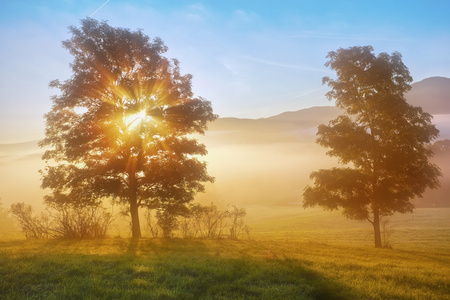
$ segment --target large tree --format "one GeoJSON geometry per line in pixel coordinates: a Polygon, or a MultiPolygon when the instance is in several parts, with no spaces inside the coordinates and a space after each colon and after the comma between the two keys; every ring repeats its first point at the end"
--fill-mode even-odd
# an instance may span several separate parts
{"type": "Polygon", "coordinates": [[[72,65],[72,77],[62,82],[55,80],[49,85],[59,89],[60,93],[52,98],[53,104],[51,111],[46,114],[46,135],[39,145],[51,147],[43,154],[43,159],[50,162],[42,173],[42,188],[50,188],[53,192],[45,198],[48,204],[95,205],[107,198],[116,200],[127,206],[131,216],[133,237],[141,237],[138,209],[143,205],[175,215],[187,211],[186,204],[193,200],[195,193],[204,190],[203,182],[214,180],[207,174],[206,163],[198,158],[206,153],[205,146],[193,138],[191,134],[203,134],[208,122],[215,119],[210,102],[194,96],[191,90],[191,74],[181,75],[178,60],[170,60],[162,55],[168,50],[160,38],[151,39],[140,31],[112,27],[106,23],[87,18],[81,21],[81,28],[70,27],[71,38],[62,43],[74,58],[72,65]]]}
{"type": "Polygon", "coordinates": [[[418,107],[413,107],[406,102],[404,95],[410,88],[412,79],[407,68],[402,62],[400,53],[395,52],[390,55],[386,53],[374,54],[372,46],[343,48],[328,53],[326,66],[336,71],[336,80],[326,77],[322,80],[332,89],[326,94],[329,99],[334,99],[337,107],[343,110],[343,114],[333,120],[327,125],[319,125],[317,143],[329,149],[327,154],[338,158],[343,167],[319,170],[312,173],[313,186],[307,186],[303,194],[304,198],[303,206],[308,207],[318,205],[330,210],[342,208],[344,215],[352,219],[367,220],[373,225],[374,233],[375,247],[381,247],[380,218],[397,212],[402,213],[413,212],[413,206],[409,201],[415,197],[420,197],[426,188],[436,188],[439,184],[438,178],[442,174],[437,166],[428,162],[433,153],[426,146],[437,137],[439,132],[431,122],[432,116],[418,107]]]}

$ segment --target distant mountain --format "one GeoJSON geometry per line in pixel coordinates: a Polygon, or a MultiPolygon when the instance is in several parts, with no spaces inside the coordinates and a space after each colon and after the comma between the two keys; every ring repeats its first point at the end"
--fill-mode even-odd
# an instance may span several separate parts
{"type": "Polygon", "coordinates": [[[409,103],[415,106],[421,106],[425,112],[432,114],[450,114],[450,78],[442,77],[432,77],[423,80],[419,82],[412,84],[412,89],[405,95],[409,103]]]}
{"type": "Polygon", "coordinates": [[[21,152],[23,151],[27,151],[32,148],[34,148],[38,146],[38,139],[33,141],[24,142],[20,143],[4,144],[0,144],[0,153],[8,154],[13,153],[21,152]]]}
{"type": "Polygon", "coordinates": [[[301,139],[310,138],[316,135],[317,126],[323,123],[327,123],[339,115],[340,110],[335,107],[326,106],[324,107],[314,107],[292,112],[286,112],[272,117],[256,119],[220,118],[211,124],[206,134],[209,141],[221,144],[241,143],[248,144],[275,143],[295,142],[301,139]]]}
{"type": "MultiPolygon", "coordinates": [[[[325,107],[314,107],[297,111],[287,112],[267,118],[255,119],[221,118],[212,123],[205,136],[199,139],[206,144],[210,154],[209,167],[211,174],[216,177],[216,183],[209,188],[207,194],[200,196],[206,201],[214,200],[229,203],[274,205],[299,202],[304,188],[308,183],[309,174],[313,171],[322,168],[328,168],[336,165],[336,159],[330,158],[325,154],[326,150],[314,143],[318,125],[326,124],[342,112],[337,108],[330,105],[325,107]]],[[[441,132],[441,139],[450,138],[450,78],[434,77],[413,84],[412,89],[406,96],[408,102],[413,105],[422,107],[425,111],[436,115],[433,121],[441,132]]],[[[447,167],[450,161],[448,155],[443,152],[433,158],[433,162],[439,165],[443,171],[442,186],[439,190],[425,192],[423,200],[413,201],[418,206],[450,206],[450,199],[446,198],[450,188],[450,171],[447,167]]]]}
{"type": "MultiPolygon", "coordinates": [[[[310,183],[309,178],[310,173],[321,168],[329,168],[337,165],[337,159],[326,156],[326,150],[315,143],[317,128],[320,124],[326,124],[341,113],[335,106],[314,107],[297,111],[287,112],[267,118],[255,119],[221,118],[211,123],[205,135],[197,138],[205,144],[209,154],[205,159],[208,163],[208,172],[217,179],[214,184],[208,184],[205,194],[198,194],[198,200],[204,203],[214,202],[227,204],[246,205],[282,205],[301,202],[304,187],[310,183]]],[[[27,143],[13,144],[0,144],[0,196],[6,205],[15,202],[30,201],[41,203],[44,192],[39,187],[40,183],[38,170],[46,167],[40,157],[44,150],[39,148],[36,140],[27,143]]],[[[441,132],[441,140],[450,138],[450,78],[433,77],[414,84],[406,97],[411,104],[422,106],[425,111],[436,114],[433,121],[441,132]]],[[[414,201],[419,206],[450,206],[450,151],[446,148],[433,157],[433,162],[440,166],[444,175],[441,181],[442,187],[436,191],[427,191],[424,195],[424,200],[414,201]]]]}
{"type": "Polygon", "coordinates": [[[412,203],[417,207],[450,207],[450,140],[446,139],[444,140],[440,140],[436,142],[431,146],[431,150],[435,153],[431,161],[431,162],[439,166],[443,175],[440,179],[440,188],[433,190],[427,190],[423,195],[423,199],[417,199],[412,203]]]}

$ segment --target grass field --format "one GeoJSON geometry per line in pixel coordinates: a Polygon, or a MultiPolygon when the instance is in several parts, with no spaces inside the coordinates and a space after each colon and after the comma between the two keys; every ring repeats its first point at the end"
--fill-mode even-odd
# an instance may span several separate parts
{"type": "MultiPolygon", "coordinates": [[[[366,221],[358,221],[346,219],[340,211],[328,212],[320,208],[304,209],[299,206],[282,207],[247,207],[247,221],[252,229],[252,237],[269,238],[273,240],[282,240],[311,241],[337,245],[366,246],[370,247],[374,245],[373,229],[371,224],[366,221]]],[[[388,239],[394,249],[433,251],[450,253],[450,208],[418,208],[411,214],[397,214],[385,218],[387,222],[386,227],[389,234],[388,239]]]]}
{"type": "Polygon", "coordinates": [[[253,228],[250,239],[232,240],[225,238],[217,240],[187,239],[174,238],[169,240],[144,238],[138,241],[120,237],[88,241],[3,239],[0,243],[0,299],[7,299],[450,299],[450,268],[449,209],[417,210],[413,215],[395,216],[391,218],[393,249],[374,249],[372,243],[371,228],[364,223],[348,221],[338,214],[322,212],[318,210],[300,211],[285,207],[271,208],[254,207],[248,209],[248,222],[253,228]]]}

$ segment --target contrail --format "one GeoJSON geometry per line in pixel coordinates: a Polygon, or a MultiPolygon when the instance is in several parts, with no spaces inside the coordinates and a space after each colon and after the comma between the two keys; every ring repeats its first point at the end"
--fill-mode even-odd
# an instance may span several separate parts
{"type": "Polygon", "coordinates": [[[109,2],[111,0],[108,0],[102,4],[98,9],[93,12],[90,16],[91,17],[95,14],[109,2]]]}

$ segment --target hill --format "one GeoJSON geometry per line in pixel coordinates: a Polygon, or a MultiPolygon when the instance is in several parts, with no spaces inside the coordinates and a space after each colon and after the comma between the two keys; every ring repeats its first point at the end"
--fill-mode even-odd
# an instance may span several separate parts
{"type": "MultiPolygon", "coordinates": [[[[287,112],[267,118],[255,119],[220,118],[210,126],[210,130],[201,139],[207,146],[209,153],[209,170],[216,178],[214,185],[209,187],[207,194],[199,197],[205,201],[213,200],[225,203],[282,205],[301,202],[301,195],[311,172],[321,168],[328,168],[336,165],[336,160],[326,156],[324,149],[315,144],[315,135],[319,124],[326,124],[340,114],[340,110],[332,106],[327,107],[314,107],[297,111],[287,112]]],[[[450,111],[446,106],[450,101],[450,93],[446,92],[450,86],[450,78],[434,77],[412,84],[412,90],[405,96],[410,104],[422,106],[426,112],[433,107],[433,112],[438,112],[433,121],[441,132],[440,139],[450,139],[450,111]]],[[[447,195],[450,190],[450,172],[448,168],[450,157],[445,150],[434,157],[433,162],[440,166],[444,174],[440,189],[426,192],[423,199],[416,199],[415,204],[420,207],[441,206],[450,206],[450,200],[447,195]]]]}
{"type": "MultiPolygon", "coordinates": [[[[220,118],[211,124],[205,136],[198,137],[201,142],[205,143],[209,154],[205,159],[208,163],[209,174],[216,177],[215,184],[208,184],[206,193],[198,196],[200,202],[208,203],[212,201],[217,203],[245,205],[283,205],[301,202],[303,189],[309,182],[309,176],[312,171],[336,165],[336,160],[325,155],[326,150],[314,143],[318,124],[326,124],[341,112],[335,106],[326,107],[315,107],[289,112],[266,118],[254,119],[220,118]]],[[[13,202],[27,202],[35,205],[41,203],[44,192],[39,188],[40,184],[38,170],[46,167],[40,158],[43,150],[38,148],[36,140],[27,143],[13,144],[0,144],[0,195],[6,208],[13,202]]],[[[450,139],[450,110],[447,110],[450,97],[448,90],[450,78],[433,77],[411,85],[413,89],[406,95],[411,104],[424,106],[425,111],[432,108],[439,113],[435,115],[434,121],[441,132],[441,139],[450,139]]],[[[416,201],[418,206],[445,206],[450,205],[449,193],[450,189],[450,172],[448,168],[450,157],[444,153],[440,153],[434,159],[444,173],[441,190],[426,192],[425,199],[416,201]]]]}
{"type": "Polygon", "coordinates": [[[410,104],[416,106],[420,106],[427,112],[431,114],[450,114],[450,78],[440,77],[430,77],[432,78],[427,78],[419,82],[412,84],[412,88],[405,96],[410,104]]]}

